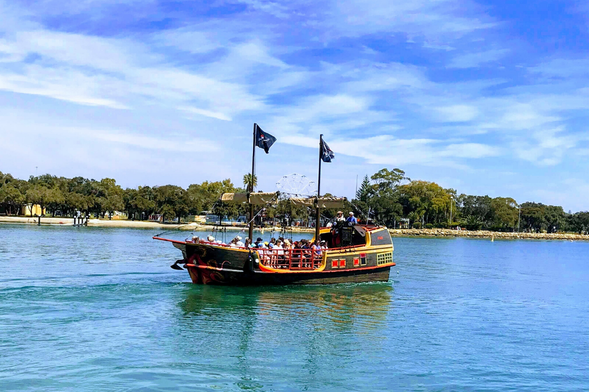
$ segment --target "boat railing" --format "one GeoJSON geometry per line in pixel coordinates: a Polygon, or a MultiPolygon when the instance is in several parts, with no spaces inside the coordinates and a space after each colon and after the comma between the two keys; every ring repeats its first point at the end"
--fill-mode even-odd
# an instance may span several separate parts
{"type": "Polygon", "coordinates": [[[323,259],[323,250],[303,249],[257,249],[260,263],[265,266],[276,269],[301,270],[313,270],[321,267],[323,259]]]}

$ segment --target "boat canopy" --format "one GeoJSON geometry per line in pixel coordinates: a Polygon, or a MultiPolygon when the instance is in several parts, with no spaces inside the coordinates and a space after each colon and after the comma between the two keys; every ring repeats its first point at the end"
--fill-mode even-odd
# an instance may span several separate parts
{"type": "MultiPolygon", "coordinates": [[[[343,208],[344,204],[345,198],[329,197],[319,197],[319,208],[343,208]]],[[[295,205],[300,206],[316,207],[316,203],[317,197],[299,198],[289,198],[295,205]]]]}
{"type": "Polygon", "coordinates": [[[273,202],[277,198],[278,194],[274,193],[255,192],[249,194],[249,201],[248,198],[248,193],[226,193],[222,194],[220,200],[224,202],[233,203],[246,203],[254,205],[266,205],[273,202]]]}
{"type": "MultiPolygon", "coordinates": [[[[223,193],[220,200],[229,203],[243,203],[255,205],[266,205],[275,201],[280,193],[273,193],[255,192],[249,194],[249,200],[248,197],[248,193],[223,193]]],[[[319,197],[320,208],[343,208],[346,198],[330,197],[319,197]]],[[[304,198],[300,197],[290,197],[289,200],[298,206],[316,207],[316,197],[308,197],[304,198]]]]}

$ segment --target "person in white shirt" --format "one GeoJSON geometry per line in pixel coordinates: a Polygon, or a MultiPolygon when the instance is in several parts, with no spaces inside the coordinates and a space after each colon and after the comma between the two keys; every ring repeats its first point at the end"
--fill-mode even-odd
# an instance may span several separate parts
{"type": "Polygon", "coordinates": [[[235,237],[236,242],[237,243],[235,243],[237,247],[243,247],[245,246],[243,242],[242,241],[242,237],[238,236],[235,237]]]}

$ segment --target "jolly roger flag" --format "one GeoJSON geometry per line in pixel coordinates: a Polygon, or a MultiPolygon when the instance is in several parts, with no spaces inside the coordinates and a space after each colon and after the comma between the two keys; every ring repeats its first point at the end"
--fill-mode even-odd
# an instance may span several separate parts
{"type": "Polygon", "coordinates": [[[263,149],[268,154],[270,148],[276,140],[276,138],[268,133],[263,131],[256,123],[255,126],[255,134],[256,146],[263,149]]]}
{"type": "Polygon", "coordinates": [[[332,160],[335,156],[333,152],[325,142],[322,138],[321,141],[321,148],[322,154],[321,158],[323,162],[331,162],[332,160]]]}

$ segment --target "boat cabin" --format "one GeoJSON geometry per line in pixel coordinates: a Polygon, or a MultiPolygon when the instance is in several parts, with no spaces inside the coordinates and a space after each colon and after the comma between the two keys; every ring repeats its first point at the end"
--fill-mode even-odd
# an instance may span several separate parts
{"type": "Polygon", "coordinates": [[[388,245],[392,244],[392,240],[387,230],[381,227],[370,225],[348,225],[347,222],[338,222],[338,224],[328,228],[322,228],[320,231],[320,240],[326,242],[328,249],[347,247],[354,247],[376,245],[388,245]],[[387,234],[380,233],[373,239],[371,234],[382,231],[387,234]]]}

